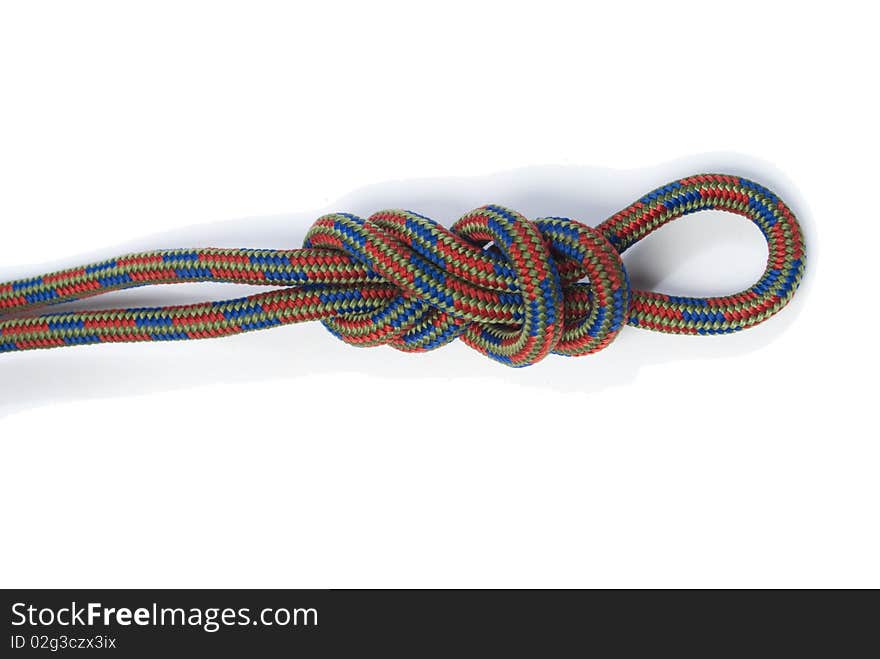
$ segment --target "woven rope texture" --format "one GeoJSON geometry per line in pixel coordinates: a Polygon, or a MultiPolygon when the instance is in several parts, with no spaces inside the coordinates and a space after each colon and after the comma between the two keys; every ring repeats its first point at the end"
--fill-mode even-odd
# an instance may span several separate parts
{"type": "Polygon", "coordinates": [[[717,334],[737,331],[758,324],[783,308],[792,297],[804,273],[804,245],[800,227],[788,207],[768,189],[740,177],[707,174],[686,178],[658,188],[594,228],[567,218],[527,219],[516,212],[493,204],[469,212],[448,229],[417,213],[399,210],[381,211],[364,220],[348,213],[321,216],[310,229],[302,249],[283,250],[199,248],[145,252],[0,285],[0,352],[112,342],[179,340],[216,337],[309,320],[320,320],[337,338],[356,346],[388,345],[407,352],[430,351],[458,338],[487,356],[514,367],[531,365],[549,354],[586,355],[608,346],[625,324],[675,334],[717,334]],[[722,210],[745,216],[759,227],[768,243],[768,263],[761,279],[746,291],[722,297],[679,297],[632,289],[620,255],[633,244],[671,220],[699,210],[722,210]],[[33,310],[120,289],[181,282],[224,282],[268,285],[280,288],[234,300],[165,307],[36,314],[33,310]]]}

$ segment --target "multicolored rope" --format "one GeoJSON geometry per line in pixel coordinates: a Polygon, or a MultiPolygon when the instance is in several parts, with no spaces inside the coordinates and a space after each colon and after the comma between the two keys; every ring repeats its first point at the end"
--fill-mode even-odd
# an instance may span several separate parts
{"type": "Polygon", "coordinates": [[[179,340],[221,336],[308,320],[321,320],[336,337],[356,346],[388,345],[407,352],[429,351],[458,338],[487,356],[514,367],[531,365],[549,354],[585,355],[607,347],[625,324],[677,334],[721,334],[751,327],[779,311],[792,298],[804,271],[803,233],[790,209],[771,191],[746,179],[724,175],[697,175],[660,187],[594,228],[566,218],[545,218],[531,221],[512,210],[490,204],[465,214],[449,230],[416,212],[383,210],[365,220],[350,214],[330,214],[317,219],[300,250],[178,249],[140,253],[36,277],[0,284],[0,352],[111,342],[179,340]],[[741,214],[754,222],[766,238],[769,250],[767,267],[759,281],[746,291],[722,297],[679,297],[632,289],[620,254],[651,232],[684,214],[711,209],[741,214]],[[235,300],[166,307],[33,314],[34,309],[137,286],[206,281],[260,284],[284,287],[235,300]]]}

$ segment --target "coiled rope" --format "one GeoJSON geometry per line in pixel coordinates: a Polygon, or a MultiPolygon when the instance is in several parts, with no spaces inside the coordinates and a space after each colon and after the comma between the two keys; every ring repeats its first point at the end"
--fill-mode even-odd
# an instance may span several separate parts
{"type": "Polygon", "coordinates": [[[313,224],[301,249],[284,250],[203,248],[162,250],[134,254],[27,279],[0,284],[0,352],[111,342],[178,340],[217,337],[301,321],[319,320],[342,341],[359,346],[388,345],[407,352],[430,351],[458,338],[485,355],[514,367],[531,365],[549,354],[584,355],[606,348],[625,324],[676,334],[716,334],[733,332],[762,322],[785,306],[795,292],[804,271],[804,247],[801,229],[789,208],[767,188],[742,178],[725,175],[697,175],[660,187],[594,228],[566,218],[551,217],[530,221],[513,210],[490,204],[469,212],[448,229],[417,213],[400,210],[379,211],[366,220],[344,213],[325,215],[313,224]],[[761,229],[769,248],[767,267],[759,281],[745,291],[722,297],[680,297],[632,289],[620,254],[651,232],[684,214],[711,209],[737,213],[750,219],[761,229]],[[282,288],[233,300],[163,307],[33,314],[33,309],[136,286],[207,281],[270,285],[282,288]]]}

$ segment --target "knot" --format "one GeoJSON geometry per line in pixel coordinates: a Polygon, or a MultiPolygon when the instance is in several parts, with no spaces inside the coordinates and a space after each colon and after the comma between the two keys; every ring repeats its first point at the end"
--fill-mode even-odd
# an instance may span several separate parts
{"type": "Polygon", "coordinates": [[[340,339],[357,346],[389,345],[406,352],[430,351],[457,338],[493,359],[514,367],[531,365],[552,352],[567,355],[586,355],[608,346],[626,322],[630,295],[629,280],[619,253],[600,230],[566,218],[543,218],[531,221],[515,211],[490,204],[467,213],[449,229],[417,213],[400,210],[381,211],[364,220],[351,214],[329,214],[318,219],[308,233],[303,247],[337,250],[366,267],[373,281],[391,284],[397,290],[377,309],[339,314],[321,322],[340,339]]]}
{"type": "Polygon", "coordinates": [[[363,346],[386,344],[407,352],[429,351],[458,338],[484,354],[510,366],[527,366],[552,353],[583,356],[609,345],[624,324],[673,334],[708,335],[736,332],[761,323],[785,307],[797,289],[805,269],[805,247],[800,225],[787,205],[768,188],[743,178],[724,174],[700,174],[666,184],[619,211],[594,228],[566,218],[546,218],[530,221],[516,212],[492,204],[470,212],[448,229],[417,213],[395,210],[378,212],[366,220],[347,214],[325,215],[309,231],[302,249],[195,248],[162,250],[125,255],[92,264],[0,284],[0,352],[124,341],[166,341],[216,337],[318,319],[346,343],[363,346]],[[766,270],[753,286],[728,296],[686,297],[631,288],[620,255],[643,238],[677,218],[703,210],[723,211],[748,218],[760,229],[768,245],[766,270]],[[41,312],[39,308],[136,286],[204,281],[266,285],[280,288],[231,300],[130,309],[41,312]]]}

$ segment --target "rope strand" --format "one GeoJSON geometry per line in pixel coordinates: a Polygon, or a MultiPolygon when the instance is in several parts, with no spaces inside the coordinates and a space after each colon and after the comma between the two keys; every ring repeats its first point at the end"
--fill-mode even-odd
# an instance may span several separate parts
{"type": "Polygon", "coordinates": [[[222,336],[307,320],[320,320],[337,337],[356,346],[388,345],[410,353],[432,350],[458,338],[485,355],[511,366],[527,366],[550,354],[585,355],[607,347],[625,324],[676,334],[723,334],[760,324],[785,306],[793,295],[804,273],[804,244],[799,224],[787,206],[771,191],[746,179],[725,175],[697,175],[658,188],[594,228],[566,218],[544,218],[531,221],[512,210],[490,204],[469,212],[448,229],[423,216],[404,210],[379,211],[366,220],[350,214],[328,214],[315,221],[301,249],[286,250],[205,248],[161,250],[134,254],[27,279],[0,284],[0,352],[111,342],[181,340],[222,336]],[[738,294],[716,297],[682,297],[631,289],[621,254],[640,239],[674,219],[699,210],[722,210],[746,216],[758,226],[769,244],[768,264],[759,282],[738,294]],[[234,300],[164,307],[34,314],[39,308],[133,287],[184,282],[219,282],[269,285],[283,288],[234,300]]]}

